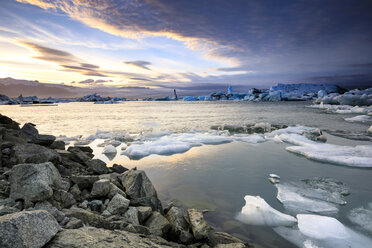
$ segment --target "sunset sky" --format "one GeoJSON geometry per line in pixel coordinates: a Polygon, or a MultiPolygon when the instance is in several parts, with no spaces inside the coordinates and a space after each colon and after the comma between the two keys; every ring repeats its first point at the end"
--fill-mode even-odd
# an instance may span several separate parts
{"type": "Polygon", "coordinates": [[[160,0],[133,1],[129,0],[0,0],[0,78],[7,77],[83,87],[109,86],[191,89],[213,89],[221,86],[232,85],[239,89],[254,87],[268,87],[279,82],[334,83],[350,87],[372,85],[372,1],[345,1],[341,0],[327,1],[299,1],[207,0],[194,1],[160,0]]]}

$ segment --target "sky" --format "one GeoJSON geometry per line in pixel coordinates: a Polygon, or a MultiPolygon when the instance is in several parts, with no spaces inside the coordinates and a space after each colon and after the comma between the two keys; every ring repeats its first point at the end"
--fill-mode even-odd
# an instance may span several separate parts
{"type": "Polygon", "coordinates": [[[300,0],[194,0],[19,0],[0,0],[0,78],[12,77],[17,79],[34,80],[44,83],[90,88],[105,87],[109,89],[119,87],[169,90],[174,89],[193,92],[211,91],[232,85],[234,89],[265,88],[278,83],[335,83],[348,88],[372,86],[372,1],[354,0],[314,0],[310,1],[300,0]]]}

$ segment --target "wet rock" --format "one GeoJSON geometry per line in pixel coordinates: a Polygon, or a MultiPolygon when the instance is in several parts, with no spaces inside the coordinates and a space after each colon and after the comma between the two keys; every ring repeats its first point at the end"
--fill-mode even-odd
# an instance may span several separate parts
{"type": "Polygon", "coordinates": [[[102,174],[106,174],[110,172],[109,168],[107,168],[106,163],[101,160],[97,159],[93,159],[89,161],[86,161],[85,163],[88,167],[89,168],[96,174],[100,175],[102,174]]]}
{"type": "Polygon", "coordinates": [[[91,189],[94,183],[95,182],[99,180],[99,177],[97,176],[83,175],[79,175],[77,176],[72,176],[71,178],[72,182],[73,182],[78,185],[80,190],[85,189],[91,189]]]}
{"type": "Polygon", "coordinates": [[[208,236],[209,240],[209,245],[212,247],[237,247],[235,248],[242,247],[248,247],[243,241],[227,233],[223,232],[210,232],[208,236]],[[229,245],[227,246],[222,246],[224,245],[229,245]]]}
{"type": "Polygon", "coordinates": [[[113,166],[111,167],[113,171],[118,173],[121,174],[128,170],[128,169],[124,167],[121,165],[117,164],[113,164],[113,166]]]}
{"type": "Polygon", "coordinates": [[[33,211],[25,211],[17,213],[5,215],[0,217],[0,247],[5,248],[11,248],[20,247],[24,248],[37,247],[42,247],[61,229],[58,223],[51,214],[44,210],[37,210],[33,211]]]}
{"type": "Polygon", "coordinates": [[[145,221],[152,213],[152,208],[147,206],[138,206],[140,207],[136,207],[138,212],[138,217],[139,221],[141,224],[145,222],[145,221]]]}
{"type": "Polygon", "coordinates": [[[129,206],[130,201],[119,194],[116,194],[111,200],[108,205],[107,208],[104,212],[107,212],[112,215],[119,214],[124,214],[127,210],[129,206]]]}
{"type": "Polygon", "coordinates": [[[145,226],[149,228],[151,233],[154,235],[161,236],[165,236],[168,232],[170,228],[170,224],[168,220],[158,212],[153,212],[150,217],[146,220],[145,225],[145,226]]]}
{"type": "Polygon", "coordinates": [[[153,185],[147,176],[144,171],[138,170],[129,170],[125,172],[119,177],[126,192],[127,195],[131,200],[132,205],[137,206],[150,206],[154,210],[158,210],[162,211],[161,203],[157,196],[157,193],[153,185]]]}
{"type": "Polygon", "coordinates": [[[55,164],[59,163],[61,162],[61,158],[59,154],[55,151],[39,145],[35,144],[18,144],[13,147],[14,155],[14,157],[16,161],[16,163],[40,163],[49,162],[49,161],[55,164]]]}
{"type": "Polygon", "coordinates": [[[196,240],[203,240],[207,238],[208,236],[209,231],[212,229],[203,218],[203,212],[195,209],[189,209],[187,210],[189,221],[191,226],[192,232],[196,240]]]}
{"type": "Polygon", "coordinates": [[[70,218],[66,225],[63,227],[66,229],[76,229],[84,226],[83,222],[80,220],[76,218],[72,217],[73,218],[70,218]]]}
{"type": "Polygon", "coordinates": [[[90,196],[92,198],[102,197],[107,196],[110,192],[111,188],[111,184],[109,180],[107,179],[101,179],[93,183],[92,190],[90,196]]]}
{"type": "Polygon", "coordinates": [[[35,164],[20,164],[13,167],[10,179],[11,188],[10,193],[10,197],[15,200],[22,199],[26,202],[30,202],[43,201],[48,199],[52,197],[53,193],[53,187],[59,188],[61,184],[61,177],[58,171],[52,163],[48,162],[47,163],[35,164]]]}
{"type": "Polygon", "coordinates": [[[179,240],[181,243],[188,244],[192,243],[192,242],[194,238],[190,231],[189,225],[184,216],[184,214],[182,210],[176,207],[171,207],[169,211],[167,212],[166,217],[169,222],[171,227],[170,231],[170,235],[171,239],[177,241],[179,240]]]}
{"type": "Polygon", "coordinates": [[[93,227],[84,227],[77,229],[68,229],[64,230],[56,235],[54,239],[45,247],[50,248],[63,248],[67,247],[72,248],[87,248],[98,247],[113,248],[122,247],[145,248],[151,248],[156,247],[160,248],[181,247],[185,247],[175,243],[169,242],[159,237],[144,237],[140,235],[125,231],[121,231],[117,230],[114,231],[98,229],[93,227]]]}

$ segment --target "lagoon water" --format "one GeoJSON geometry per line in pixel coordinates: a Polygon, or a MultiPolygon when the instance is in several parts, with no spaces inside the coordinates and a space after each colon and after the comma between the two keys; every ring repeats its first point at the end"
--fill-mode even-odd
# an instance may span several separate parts
{"type": "MultiPolygon", "coordinates": [[[[290,144],[269,142],[251,144],[238,141],[224,144],[194,147],[184,153],[167,156],[152,155],[138,160],[131,160],[120,153],[110,158],[101,153],[103,148],[95,146],[102,140],[96,140],[90,144],[94,149],[96,157],[105,160],[108,164],[119,163],[129,168],[134,167],[145,170],[157,189],[160,198],[164,201],[173,201],[187,207],[194,207],[211,210],[205,216],[216,228],[236,235],[261,247],[295,247],[277,234],[269,227],[248,226],[234,219],[245,203],[244,195],[260,195],[269,205],[282,212],[287,212],[276,198],[276,189],[267,179],[269,173],[281,175],[281,182],[286,182],[315,177],[331,177],[346,184],[350,189],[351,194],[346,197],[347,205],[341,206],[337,217],[342,223],[358,231],[362,232],[345,217],[355,207],[365,206],[372,201],[372,170],[342,166],[317,162],[288,152],[284,148],[290,144]]],[[[197,130],[208,130],[211,126],[224,124],[241,125],[248,123],[266,122],[274,124],[301,125],[325,129],[343,130],[351,132],[365,132],[372,123],[351,123],[344,121],[344,117],[352,117],[356,115],[328,114],[318,109],[305,108],[312,103],[307,102],[254,103],[250,102],[179,102],[126,102],[122,104],[100,105],[89,103],[68,103],[55,106],[30,107],[10,106],[0,106],[0,113],[8,116],[20,123],[31,122],[36,124],[40,133],[71,136],[81,135],[87,136],[99,130],[109,131],[118,130],[126,131],[133,135],[149,132],[160,135],[166,131],[180,133],[197,130]]],[[[327,143],[345,145],[372,145],[367,141],[355,141],[326,134],[328,139],[327,143]]]]}

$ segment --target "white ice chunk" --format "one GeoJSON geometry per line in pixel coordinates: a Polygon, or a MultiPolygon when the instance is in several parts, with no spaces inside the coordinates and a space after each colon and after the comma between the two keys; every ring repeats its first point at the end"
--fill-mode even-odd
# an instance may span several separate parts
{"type": "Polygon", "coordinates": [[[267,204],[265,200],[258,196],[246,195],[244,198],[246,203],[237,217],[237,219],[247,224],[252,225],[278,226],[289,226],[293,225],[298,221],[294,217],[282,213],[273,208],[268,204],[267,204]]]}
{"type": "Polygon", "coordinates": [[[299,247],[312,248],[312,247],[333,248],[361,248],[372,247],[372,239],[352,230],[344,225],[335,218],[325,216],[302,214],[296,216],[298,220],[298,228],[278,227],[274,229],[281,236],[299,247]]]}
{"type": "Polygon", "coordinates": [[[368,133],[372,134],[372,124],[367,131],[367,133],[368,133]]]}
{"type": "Polygon", "coordinates": [[[344,118],[346,121],[351,122],[367,122],[371,120],[371,117],[367,115],[359,115],[354,117],[348,118],[344,118]]]}
{"type": "Polygon", "coordinates": [[[117,152],[116,148],[112,145],[107,145],[106,147],[105,145],[103,152],[101,153],[106,154],[112,154],[117,152]]]}
{"type": "Polygon", "coordinates": [[[90,140],[93,141],[97,138],[96,135],[92,134],[90,135],[86,138],[86,140],[90,140]]]}
{"type": "Polygon", "coordinates": [[[235,134],[233,137],[234,139],[238,141],[242,141],[248,143],[255,144],[264,142],[265,140],[264,136],[260,134],[235,134]]]}
{"type": "Polygon", "coordinates": [[[280,176],[279,176],[275,174],[269,174],[269,177],[280,179],[280,176]]]}
{"type": "Polygon", "coordinates": [[[74,144],[76,146],[84,146],[89,144],[93,141],[89,140],[77,140],[79,141],[75,141],[74,144]]]}
{"type": "Polygon", "coordinates": [[[96,137],[100,139],[108,139],[113,137],[113,134],[110,132],[98,130],[96,132],[96,137]]]}
{"type": "Polygon", "coordinates": [[[369,202],[368,207],[364,208],[364,207],[355,208],[351,210],[347,217],[353,223],[359,226],[366,231],[372,233],[372,203],[370,203],[369,202]]]}

